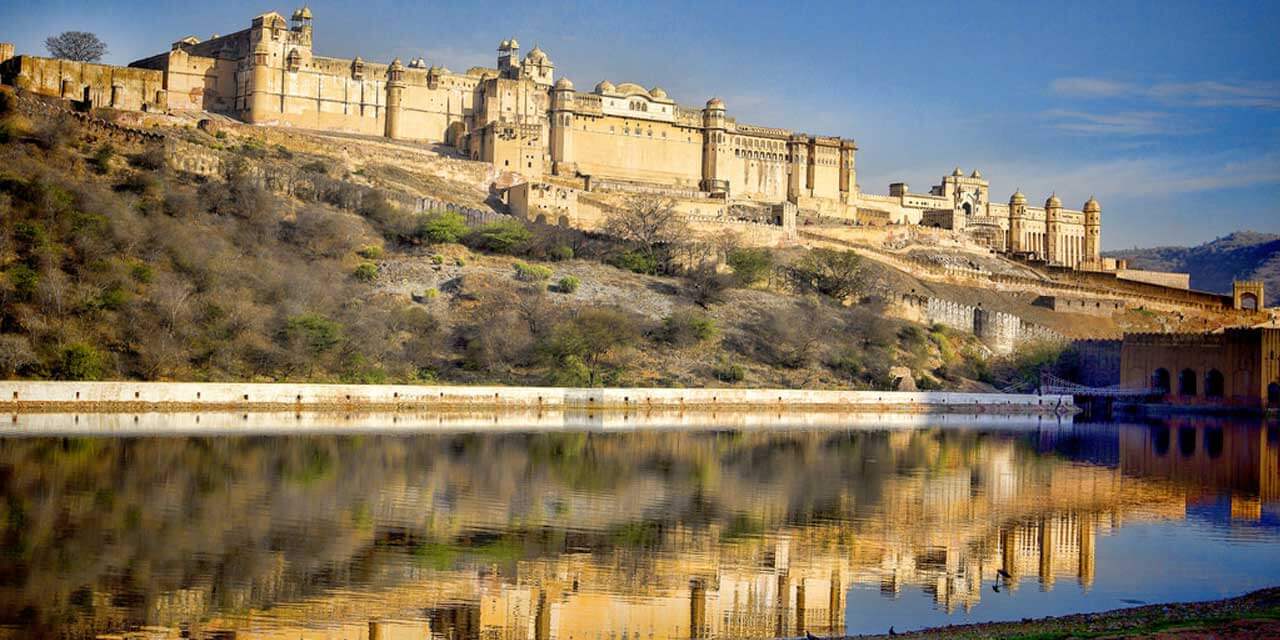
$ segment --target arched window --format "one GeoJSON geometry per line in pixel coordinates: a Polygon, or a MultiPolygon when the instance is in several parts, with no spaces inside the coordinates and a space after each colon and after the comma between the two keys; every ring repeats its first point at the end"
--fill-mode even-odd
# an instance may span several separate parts
{"type": "Polygon", "coordinates": [[[1169,370],[1163,368],[1159,368],[1154,373],[1152,377],[1152,389],[1161,394],[1168,394],[1171,390],[1171,382],[1169,370]]]}
{"type": "Polygon", "coordinates": [[[1222,398],[1225,394],[1225,386],[1224,377],[1222,373],[1215,369],[1212,369],[1206,373],[1204,388],[1205,396],[1209,398],[1222,398]]]}
{"type": "Polygon", "coordinates": [[[1178,394],[1181,396],[1197,396],[1197,379],[1194,371],[1190,369],[1184,369],[1179,373],[1178,394]]]}
{"type": "Polygon", "coordinates": [[[1210,459],[1215,459],[1220,457],[1223,451],[1224,441],[1224,435],[1222,427],[1210,427],[1205,430],[1204,435],[1204,448],[1210,459]]]}
{"type": "Polygon", "coordinates": [[[1196,447],[1196,429],[1193,427],[1180,427],[1178,431],[1178,443],[1179,451],[1182,456],[1188,458],[1194,455],[1196,447]]]}
{"type": "Polygon", "coordinates": [[[1163,456],[1168,453],[1170,445],[1170,432],[1169,427],[1163,426],[1151,426],[1151,432],[1153,451],[1159,456],[1163,456]]]}

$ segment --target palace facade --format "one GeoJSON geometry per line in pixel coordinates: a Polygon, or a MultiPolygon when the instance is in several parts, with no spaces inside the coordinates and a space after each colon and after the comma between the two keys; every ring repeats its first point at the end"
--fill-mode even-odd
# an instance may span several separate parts
{"type": "MultiPolygon", "coordinates": [[[[26,89],[101,106],[144,111],[203,111],[225,114],[249,123],[346,132],[453,146],[472,160],[486,162],[536,183],[549,180],[566,188],[610,185],[626,190],[655,190],[728,205],[795,205],[793,211],[867,225],[914,224],[961,231],[994,249],[1061,266],[1100,271],[1101,207],[1092,197],[1080,210],[1066,209],[1054,194],[1040,207],[1029,206],[1020,190],[1005,203],[990,200],[989,184],[979,171],[951,173],[926,194],[911,193],[905,183],[890,184],[888,196],[863,193],[857,183],[855,141],[737,122],[722,99],[711,98],[701,107],[680,106],[662,88],[601,81],[590,91],[579,91],[567,78],[556,78],[553,60],[537,46],[522,56],[518,40],[504,40],[497,49],[496,67],[474,67],[458,73],[419,58],[385,64],[317,55],[313,50],[313,12],[304,6],[287,19],[273,11],[255,17],[247,29],[202,41],[192,36],[176,41],[167,52],[133,62],[126,68],[13,54],[11,46],[0,48],[0,80],[26,89]]],[[[559,207],[557,220],[574,220],[559,207]]]]}

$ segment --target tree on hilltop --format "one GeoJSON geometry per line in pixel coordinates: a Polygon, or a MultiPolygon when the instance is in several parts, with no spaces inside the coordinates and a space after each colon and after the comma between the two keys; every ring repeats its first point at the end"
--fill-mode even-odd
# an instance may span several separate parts
{"type": "Polygon", "coordinates": [[[53,57],[67,60],[87,62],[98,62],[107,52],[106,44],[93,33],[78,31],[66,31],[55,36],[48,37],[45,42],[46,47],[53,57]]]}
{"type": "Polygon", "coordinates": [[[688,232],[683,215],[676,210],[674,199],[649,194],[637,194],[630,197],[622,208],[608,217],[605,223],[605,231],[631,245],[652,263],[657,263],[661,247],[677,244],[687,238],[688,232]]]}

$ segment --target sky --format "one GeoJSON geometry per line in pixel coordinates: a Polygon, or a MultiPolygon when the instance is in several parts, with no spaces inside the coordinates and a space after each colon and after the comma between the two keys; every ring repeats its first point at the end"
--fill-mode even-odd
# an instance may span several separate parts
{"type": "MultiPolygon", "coordinates": [[[[1199,243],[1242,229],[1280,233],[1280,18],[1280,2],[1167,1],[967,2],[661,2],[422,2],[367,0],[359,3],[312,2],[316,54],[381,61],[420,56],[458,71],[474,65],[495,66],[497,43],[514,35],[526,50],[536,43],[548,53],[560,75],[587,91],[600,79],[663,87],[679,103],[699,108],[709,97],[721,97],[738,121],[856,139],[859,184],[864,192],[886,195],[889,182],[904,181],[922,193],[955,167],[980,170],[991,183],[992,200],[1003,201],[1018,187],[1037,203],[1055,191],[1068,207],[1078,208],[1093,194],[1102,202],[1104,249],[1199,243]]],[[[19,53],[44,54],[43,38],[65,30],[94,31],[109,44],[108,62],[121,64],[162,51],[187,34],[202,38],[246,28],[253,16],[274,9],[287,17],[296,6],[263,2],[174,3],[136,0],[79,2],[0,0],[0,41],[14,41],[19,53]]]]}

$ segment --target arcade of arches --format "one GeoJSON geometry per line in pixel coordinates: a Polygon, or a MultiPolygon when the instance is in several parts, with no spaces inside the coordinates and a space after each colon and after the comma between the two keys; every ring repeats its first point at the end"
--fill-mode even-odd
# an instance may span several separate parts
{"type": "Polygon", "coordinates": [[[1225,404],[1251,406],[1280,406],[1280,328],[1242,328],[1207,334],[1127,334],[1120,346],[1121,386],[1133,388],[1146,388],[1162,392],[1170,402],[1200,404],[1225,404]]]}

